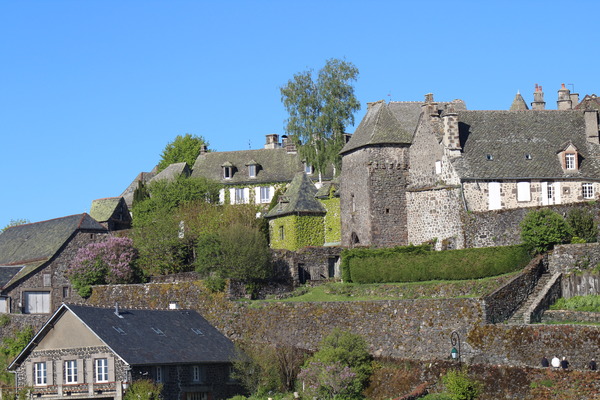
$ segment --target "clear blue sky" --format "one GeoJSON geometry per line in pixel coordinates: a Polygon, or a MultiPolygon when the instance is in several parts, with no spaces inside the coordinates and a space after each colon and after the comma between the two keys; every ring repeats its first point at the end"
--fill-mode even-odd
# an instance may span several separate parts
{"type": "Polygon", "coordinates": [[[0,167],[2,182],[0,197],[0,228],[13,219],[26,218],[33,222],[89,211],[92,199],[118,196],[140,171],[151,171],[165,145],[179,134],[189,133],[205,137],[213,150],[223,151],[262,148],[267,133],[282,133],[286,116],[278,89],[297,72],[310,68],[320,69],[328,58],[346,58],[361,70],[355,93],[363,106],[349,132],[353,132],[365,111],[367,102],[380,100],[421,101],[425,93],[433,92],[436,100],[464,99],[469,109],[508,109],[518,89],[530,104],[535,83],[543,86],[548,108],[555,108],[556,93],[562,83],[572,84],[580,95],[599,93],[597,25],[600,8],[597,1],[310,1],[145,1],[123,0],[32,1],[2,0],[0,6],[0,167]]]}

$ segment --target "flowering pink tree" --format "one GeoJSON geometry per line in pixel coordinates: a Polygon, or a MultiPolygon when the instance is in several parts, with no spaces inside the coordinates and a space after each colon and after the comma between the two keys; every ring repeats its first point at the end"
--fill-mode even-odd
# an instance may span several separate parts
{"type": "Polygon", "coordinates": [[[124,237],[118,237],[110,236],[101,242],[91,243],[86,246],[79,249],[73,261],[67,271],[67,276],[79,294],[83,297],[88,297],[91,293],[91,285],[102,284],[130,283],[134,277],[133,262],[137,256],[131,239],[124,237]]]}
{"type": "Polygon", "coordinates": [[[317,361],[310,361],[301,371],[298,376],[298,380],[302,383],[303,391],[308,398],[331,399],[352,398],[355,391],[355,382],[357,375],[350,367],[342,365],[341,361],[329,364],[317,361]]]}

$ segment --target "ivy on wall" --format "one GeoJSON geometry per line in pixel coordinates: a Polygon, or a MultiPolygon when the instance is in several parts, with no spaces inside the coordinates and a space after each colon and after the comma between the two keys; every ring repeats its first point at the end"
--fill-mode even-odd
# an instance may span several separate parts
{"type": "Polygon", "coordinates": [[[322,246],[324,242],[323,225],[323,216],[297,215],[290,215],[269,220],[269,230],[271,241],[271,247],[275,249],[286,249],[294,251],[307,246],[322,246]],[[280,233],[283,226],[284,235],[282,239],[280,233]]]}
{"type": "Polygon", "coordinates": [[[334,198],[321,199],[322,205],[326,208],[327,212],[324,219],[324,243],[331,244],[337,244],[341,242],[341,222],[340,199],[339,197],[332,197],[334,198]]]}

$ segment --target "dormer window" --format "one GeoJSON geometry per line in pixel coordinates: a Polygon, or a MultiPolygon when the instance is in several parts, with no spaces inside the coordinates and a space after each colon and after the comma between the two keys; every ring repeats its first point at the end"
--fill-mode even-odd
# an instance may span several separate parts
{"type": "Polygon", "coordinates": [[[559,158],[562,165],[563,170],[567,172],[576,172],[579,168],[579,157],[578,150],[573,144],[569,142],[563,147],[561,151],[558,152],[559,158]]]}
{"type": "Polygon", "coordinates": [[[487,153],[486,158],[488,161],[492,161],[493,160],[493,156],[492,154],[488,154],[487,153]]]}
{"type": "Polygon", "coordinates": [[[257,176],[259,164],[256,161],[252,160],[251,161],[246,164],[246,165],[248,168],[248,177],[251,178],[256,178],[257,176]]]}
{"type": "Polygon", "coordinates": [[[525,159],[528,160],[532,160],[532,155],[530,153],[526,153],[525,155],[525,159]]]}
{"type": "Polygon", "coordinates": [[[311,165],[306,162],[304,162],[304,172],[308,175],[310,175],[314,173],[314,169],[312,165],[311,165]]]}
{"type": "Polygon", "coordinates": [[[568,170],[575,170],[576,168],[576,154],[572,153],[566,153],[565,156],[565,168],[568,170]]]}
{"type": "Polygon", "coordinates": [[[227,162],[222,165],[223,179],[230,179],[233,177],[234,169],[234,165],[229,162],[227,162]]]}

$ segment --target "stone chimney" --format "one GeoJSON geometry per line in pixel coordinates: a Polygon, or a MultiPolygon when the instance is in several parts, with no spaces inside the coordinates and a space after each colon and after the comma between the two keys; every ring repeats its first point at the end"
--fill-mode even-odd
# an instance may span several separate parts
{"type": "Polygon", "coordinates": [[[558,91],[557,109],[560,110],[570,110],[574,107],[573,106],[570,94],[570,90],[566,88],[564,82],[563,84],[562,82],[561,87],[558,91]]]}
{"type": "Polygon", "coordinates": [[[599,123],[598,121],[599,115],[597,110],[585,107],[584,116],[586,131],[587,141],[596,144],[600,144],[599,137],[599,123]]]}
{"type": "Polygon", "coordinates": [[[266,143],[264,147],[266,149],[274,149],[279,148],[282,146],[279,142],[279,135],[277,134],[267,134],[266,137],[266,143]]]}
{"type": "Polygon", "coordinates": [[[442,139],[444,147],[449,151],[449,156],[453,157],[457,157],[461,156],[461,149],[458,125],[458,116],[452,104],[448,104],[442,117],[443,127],[443,137],[442,139]]]}
{"type": "Polygon", "coordinates": [[[532,110],[545,110],[545,107],[544,94],[542,90],[542,86],[539,86],[537,83],[535,86],[534,96],[534,100],[531,104],[532,106],[532,110]]]}
{"type": "Polygon", "coordinates": [[[281,144],[284,149],[285,147],[286,152],[289,153],[296,153],[297,151],[296,145],[293,142],[288,136],[284,135],[282,137],[282,142],[281,144]]]}
{"type": "Polygon", "coordinates": [[[208,152],[208,148],[206,144],[202,144],[204,145],[201,145],[200,152],[199,154],[202,155],[206,154],[208,152]]]}

